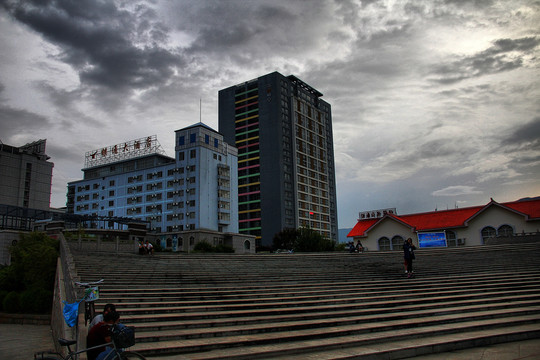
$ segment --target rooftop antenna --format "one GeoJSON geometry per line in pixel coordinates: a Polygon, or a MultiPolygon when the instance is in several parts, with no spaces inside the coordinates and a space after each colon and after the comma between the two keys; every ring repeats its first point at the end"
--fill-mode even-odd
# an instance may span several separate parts
{"type": "Polygon", "coordinates": [[[199,102],[200,112],[200,119],[199,123],[202,123],[202,98],[200,98],[200,104],[199,102]]]}

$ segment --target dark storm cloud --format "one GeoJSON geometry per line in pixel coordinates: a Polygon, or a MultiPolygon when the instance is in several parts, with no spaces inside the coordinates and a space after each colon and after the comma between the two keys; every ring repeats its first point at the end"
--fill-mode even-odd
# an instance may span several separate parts
{"type": "Polygon", "coordinates": [[[297,17],[290,11],[280,6],[264,5],[253,8],[244,3],[226,2],[216,2],[211,6],[201,9],[203,13],[199,18],[200,20],[198,36],[191,49],[193,51],[219,51],[223,49],[227,50],[231,47],[244,46],[259,36],[263,36],[269,32],[276,33],[276,30],[284,30],[284,27],[292,25],[297,17]]]}
{"type": "Polygon", "coordinates": [[[493,4],[493,0],[445,0],[444,3],[451,5],[457,5],[461,7],[466,6],[472,6],[480,8],[485,7],[491,6],[493,4]]]}
{"type": "Polygon", "coordinates": [[[323,1],[304,2],[268,1],[232,1],[177,1],[169,3],[168,22],[174,24],[175,30],[189,35],[193,38],[185,48],[186,54],[193,56],[198,60],[226,62],[230,60],[232,67],[257,67],[274,59],[286,57],[292,60],[304,57],[305,52],[312,51],[325,36],[329,20],[328,9],[333,4],[323,1]]]}
{"type": "Polygon", "coordinates": [[[518,128],[514,129],[510,136],[503,141],[503,145],[512,146],[518,147],[522,145],[530,145],[531,149],[540,150],[540,117],[536,117],[530,122],[518,128]]]}
{"type": "Polygon", "coordinates": [[[78,71],[82,83],[101,86],[117,90],[129,88],[143,89],[161,84],[171,77],[176,67],[183,67],[184,61],[180,55],[161,46],[166,37],[166,28],[153,22],[155,16],[151,9],[142,6],[136,6],[134,11],[122,10],[110,2],[88,0],[78,1],[56,0],[58,1],[11,2],[4,5],[14,18],[30,27],[62,50],[62,60],[71,65],[78,71]]]}
{"type": "Polygon", "coordinates": [[[13,146],[19,146],[24,144],[14,144],[11,140],[13,136],[23,133],[29,129],[46,129],[50,124],[49,120],[44,116],[22,109],[13,108],[5,104],[4,97],[5,86],[0,82],[0,141],[13,146]]]}
{"type": "Polygon", "coordinates": [[[540,43],[540,38],[536,37],[527,37],[518,39],[500,39],[495,41],[491,47],[472,56],[462,58],[449,64],[436,67],[434,73],[437,78],[435,81],[442,84],[452,84],[466,79],[478,77],[485,75],[503,72],[513,70],[523,66],[524,56],[536,48],[540,43]]]}
{"type": "Polygon", "coordinates": [[[99,126],[103,126],[104,122],[96,119],[90,114],[83,113],[76,108],[78,104],[86,95],[84,91],[80,89],[71,90],[59,89],[46,82],[43,81],[36,84],[36,88],[38,88],[44,96],[46,96],[55,107],[62,119],[65,119],[61,125],[65,131],[74,126],[74,124],[84,122],[86,125],[94,127],[99,126]]]}
{"type": "Polygon", "coordinates": [[[11,143],[12,136],[27,132],[30,127],[33,131],[38,130],[46,130],[50,125],[50,121],[44,116],[20,109],[16,109],[11,107],[0,104],[0,139],[1,141],[10,145],[18,146],[23,144],[15,144],[11,143]]]}

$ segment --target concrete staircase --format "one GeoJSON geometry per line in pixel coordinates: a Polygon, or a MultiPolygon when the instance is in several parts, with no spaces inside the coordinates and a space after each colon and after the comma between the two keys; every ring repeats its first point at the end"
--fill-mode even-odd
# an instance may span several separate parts
{"type": "Polygon", "coordinates": [[[78,274],[84,282],[105,278],[97,308],[109,302],[116,303],[123,323],[136,327],[137,344],[132,348],[151,359],[394,359],[540,337],[540,243],[465,248],[418,250],[415,264],[416,278],[409,279],[405,277],[401,252],[362,253],[222,255],[194,254],[157,254],[153,256],[124,255],[120,256],[103,254],[91,255],[74,252],[78,274]]]}

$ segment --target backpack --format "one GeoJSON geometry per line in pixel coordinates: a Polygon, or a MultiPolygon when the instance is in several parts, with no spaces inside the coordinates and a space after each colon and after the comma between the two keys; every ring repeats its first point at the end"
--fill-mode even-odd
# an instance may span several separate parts
{"type": "Polygon", "coordinates": [[[112,338],[117,348],[127,348],[135,345],[135,328],[126,326],[122,324],[118,324],[113,326],[112,333],[112,338]]]}

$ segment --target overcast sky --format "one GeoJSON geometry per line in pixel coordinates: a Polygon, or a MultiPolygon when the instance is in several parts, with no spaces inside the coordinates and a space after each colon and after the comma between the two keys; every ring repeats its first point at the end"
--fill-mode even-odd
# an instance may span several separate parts
{"type": "Polygon", "coordinates": [[[218,90],[273,72],[295,75],[324,94],[324,99],[332,105],[338,200],[339,228],[353,227],[360,211],[395,207],[402,214],[486,204],[492,198],[500,203],[540,195],[540,2],[532,0],[328,1],[203,1],[99,1],[93,0],[19,1],[1,0],[0,4],[0,141],[17,147],[39,139],[47,139],[47,153],[54,163],[52,207],[65,206],[67,182],[81,179],[85,152],[155,134],[168,156],[174,157],[174,131],[198,122],[201,113],[202,122],[218,130],[218,90]]]}

